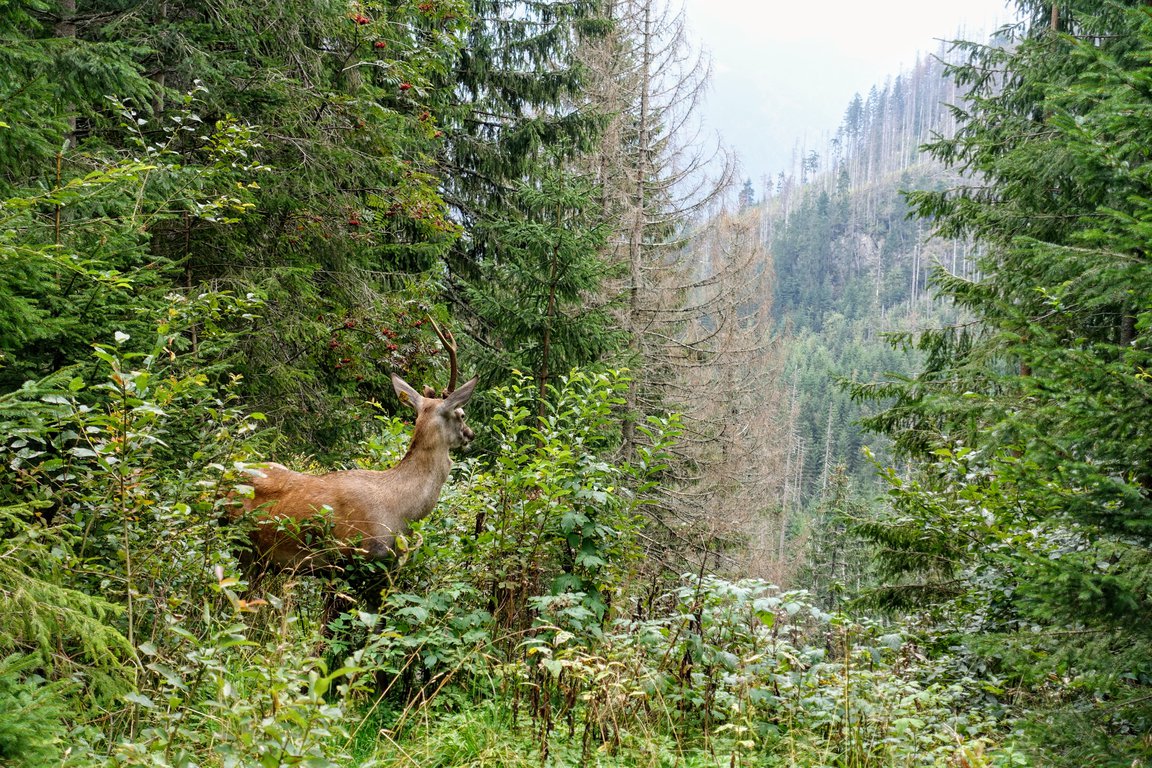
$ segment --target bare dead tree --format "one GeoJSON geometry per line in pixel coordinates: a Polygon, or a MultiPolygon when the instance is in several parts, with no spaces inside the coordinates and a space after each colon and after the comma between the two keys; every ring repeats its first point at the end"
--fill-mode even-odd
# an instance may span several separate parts
{"type": "MultiPolygon", "coordinates": [[[[619,323],[629,332],[632,381],[627,404],[628,414],[681,413],[685,430],[653,511],[654,555],[677,573],[712,558],[711,567],[747,560],[747,544],[756,539],[779,461],[773,438],[776,370],[769,318],[771,292],[761,247],[759,214],[754,208],[739,216],[726,211],[735,175],[734,160],[696,118],[711,74],[708,57],[689,44],[683,13],[662,0],[610,0],[616,32],[584,50],[585,65],[592,73],[592,104],[604,114],[606,128],[595,168],[616,233],[609,256],[622,266],[620,282],[607,288],[620,300],[619,323]]],[[[623,450],[631,455],[646,437],[628,421],[623,450]]]]}

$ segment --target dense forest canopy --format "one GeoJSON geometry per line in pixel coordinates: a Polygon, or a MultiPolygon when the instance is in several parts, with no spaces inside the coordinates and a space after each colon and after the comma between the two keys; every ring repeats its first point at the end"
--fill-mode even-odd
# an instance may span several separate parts
{"type": "MultiPolygon", "coordinates": [[[[1144,1],[1017,2],[1022,20],[989,41],[958,42],[850,102],[829,146],[802,151],[794,174],[737,183],[732,160],[694,128],[708,72],[675,7],[653,0],[456,0],[220,2],[21,0],[0,7],[0,656],[0,766],[489,765],[881,766],[1144,765],[1152,758],[1149,380],[1151,191],[1147,172],[1152,14],[1144,1]],[[467,414],[476,433],[429,517],[402,532],[386,561],[345,557],[316,572],[264,573],[249,564],[251,516],[238,515],[254,466],[271,459],[303,471],[386,468],[403,457],[413,429],[389,376],[442,388],[450,368],[435,326],[452,329],[464,373],[481,378],[467,414]]],[[[331,512],[319,508],[303,527],[278,530],[319,551],[333,545],[331,512]]]]}

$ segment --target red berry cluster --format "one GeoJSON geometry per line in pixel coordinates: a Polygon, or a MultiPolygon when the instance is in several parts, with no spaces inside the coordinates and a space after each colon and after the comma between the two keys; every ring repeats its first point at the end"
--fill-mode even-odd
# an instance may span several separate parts
{"type": "Polygon", "coordinates": [[[387,351],[397,351],[399,347],[394,340],[398,334],[395,331],[389,328],[384,328],[379,333],[390,341],[386,346],[387,351]]]}
{"type": "MultiPolygon", "coordinates": [[[[401,310],[387,326],[352,316],[335,319],[327,346],[332,355],[328,358],[332,371],[343,371],[342,376],[361,382],[366,381],[367,376],[356,371],[370,354],[368,346],[362,346],[351,336],[342,338],[340,333],[363,327],[366,333],[376,338],[378,343],[392,356],[391,363],[395,365],[410,366],[423,358],[438,355],[439,347],[428,348],[423,342],[423,334],[420,330],[426,323],[422,312],[411,313],[401,310]]],[[[316,318],[318,322],[331,322],[330,318],[321,315],[316,318]]]]}

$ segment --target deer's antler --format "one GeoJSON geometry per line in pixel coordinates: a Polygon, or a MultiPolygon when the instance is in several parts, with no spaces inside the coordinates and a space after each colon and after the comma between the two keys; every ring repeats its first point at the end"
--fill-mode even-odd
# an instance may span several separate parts
{"type": "Polygon", "coordinates": [[[443,394],[445,397],[455,391],[458,376],[457,347],[454,337],[450,330],[442,330],[432,316],[428,315],[428,319],[449,356],[450,368],[450,376],[448,385],[443,394]]]}

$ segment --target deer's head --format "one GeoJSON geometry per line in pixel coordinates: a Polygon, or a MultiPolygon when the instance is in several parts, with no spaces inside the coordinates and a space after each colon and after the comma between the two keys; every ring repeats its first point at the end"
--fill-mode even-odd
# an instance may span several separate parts
{"type": "Polygon", "coordinates": [[[442,445],[451,450],[467,446],[475,436],[465,421],[463,407],[472,395],[478,380],[473,378],[458,389],[448,392],[443,398],[435,397],[430,387],[422,394],[418,392],[394,372],[391,379],[395,390],[401,400],[411,405],[416,413],[413,444],[417,443],[416,436],[420,436],[419,442],[431,445],[442,445]]]}
{"type": "Polygon", "coordinates": [[[472,395],[479,379],[473,378],[457,390],[456,385],[458,374],[457,346],[451,331],[442,329],[430,315],[428,319],[448,354],[450,366],[449,383],[441,396],[437,397],[431,387],[425,387],[422,395],[396,374],[392,374],[393,386],[399,398],[413,407],[417,416],[414,429],[414,444],[419,440],[428,444],[443,446],[450,450],[467,446],[474,437],[474,432],[465,424],[463,407],[472,395]]]}

